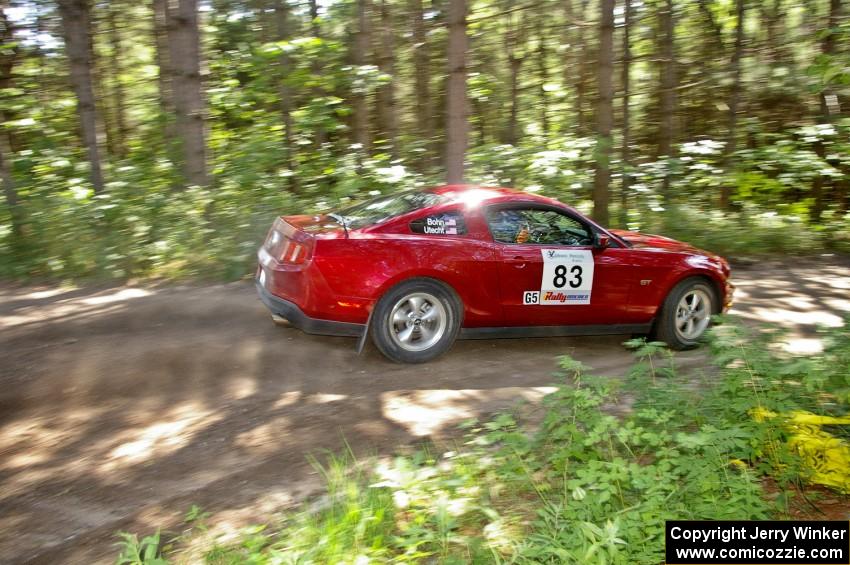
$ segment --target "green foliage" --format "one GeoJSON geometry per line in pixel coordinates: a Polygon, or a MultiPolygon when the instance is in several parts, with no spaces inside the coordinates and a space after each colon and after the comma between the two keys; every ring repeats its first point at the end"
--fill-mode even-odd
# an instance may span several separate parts
{"type": "MultiPolygon", "coordinates": [[[[680,401],[688,395],[676,393],[687,382],[668,365],[663,371],[632,370],[635,385],[621,392],[635,394],[634,411],[621,421],[599,407],[611,399],[610,380],[583,375],[579,386],[562,388],[545,400],[549,409],[533,453],[546,455],[538,462],[552,496],[543,499],[543,508],[518,556],[536,562],[587,562],[587,553],[596,547],[576,525],[589,523],[606,531],[607,550],[597,563],[652,563],[663,559],[663,535],[665,519],[759,519],[771,514],[755,476],[749,472],[733,472],[728,463],[735,456],[733,434],[719,421],[703,426],[685,409],[679,411],[680,401]],[[623,539],[623,544],[614,543],[611,538],[623,539]]],[[[657,343],[631,343],[645,368],[664,362],[667,355],[657,343]]]]}
{"type": "Polygon", "coordinates": [[[117,535],[122,538],[122,542],[118,543],[121,548],[121,552],[116,561],[116,565],[165,565],[169,562],[161,556],[160,539],[159,531],[155,534],[145,537],[140,542],[136,535],[125,532],[121,532],[117,535]]]}
{"type": "MultiPolygon", "coordinates": [[[[77,102],[67,79],[69,67],[55,3],[31,2],[6,14],[11,18],[0,54],[9,66],[0,94],[4,184],[19,204],[0,203],[0,278],[54,279],[153,277],[233,279],[251,272],[254,252],[275,214],[324,210],[373,193],[442,183],[445,142],[445,11],[428,8],[423,15],[425,45],[413,45],[406,5],[385,2],[394,48],[364,54],[364,65],[352,65],[358,17],[356,2],[322,4],[318,21],[310,21],[305,10],[282,2],[275,8],[245,1],[212,2],[199,20],[211,186],[186,191],[174,149],[177,125],[160,90],[150,4],[119,1],[91,5],[95,91],[106,194],[92,195],[86,152],[81,146],[77,102]],[[353,132],[355,100],[362,96],[369,110],[370,147],[360,147],[353,132]],[[381,111],[387,87],[393,86],[398,137],[393,139],[381,111]],[[417,76],[430,87],[426,113],[416,100],[417,76]],[[415,61],[419,53],[429,59],[425,72],[415,61]],[[108,29],[107,8],[117,20],[115,30],[108,29]],[[419,129],[422,122],[431,123],[431,136],[419,129]],[[277,9],[289,7],[286,23],[277,9]]],[[[732,255],[850,251],[850,120],[839,111],[850,83],[845,50],[850,31],[844,19],[830,25],[824,4],[814,11],[786,5],[782,14],[747,10],[742,67],[737,152],[727,155],[732,48],[737,27],[733,3],[714,1],[695,5],[677,2],[677,54],[687,64],[679,67],[677,142],[671,156],[659,156],[657,90],[644,79],[657,73],[658,37],[640,31],[656,16],[653,4],[634,5],[631,76],[642,88],[632,91],[630,161],[622,163],[617,130],[613,140],[612,217],[622,218],[619,226],[678,237],[707,249],[732,255]],[[731,189],[731,209],[717,210],[722,189],[731,189]],[[766,38],[754,34],[765,17],[766,38]],[[833,105],[825,117],[820,100],[833,105]],[[836,48],[824,50],[827,37],[836,48]]],[[[594,2],[569,19],[555,3],[545,2],[513,9],[498,3],[470,4],[468,82],[470,141],[466,170],[468,182],[521,187],[590,210],[597,152],[591,106],[597,95],[592,64],[597,34],[584,33],[576,23],[596,21],[594,2]],[[517,142],[506,143],[510,119],[517,142]],[[516,69],[509,57],[528,61],[516,69]]],[[[372,43],[381,44],[384,23],[373,30],[372,43]]]]}
{"type": "Polygon", "coordinates": [[[389,489],[370,487],[355,461],[350,458],[339,459],[332,457],[326,465],[314,464],[325,480],[328,493],[308,510],[285,518],[279,532],[269,532],[265,526],[251,527],[244,532],[238,546],[212,547],[206,554],[206,562],[218,564],[257,563],[352,563],[390,556],[390,547],[394,546],[395,508],[392,494],[389,489]]]}
{"type": "MultiPolygon", "coordinates": [[[[759,334],[746,331],[736,324],[726,324],[713,330],[712,351],[715,362],[723,368],[723,373],[727,378],[718,392],[730,397],[734,395],[734,386],[744,383],[753,390],[759,401],[759,406],[778,412],[800,409],[831,415],[846,410],[850,403],[850,375],[846,370],[850,356],[850,316],[840,328],[820,328],[824,343],[823,353],[806,357],[793,357],[776,345],[783,342],[783,333],[775,330],[759,334]]],[[[734,406],[722,396],[717,398],[718,406],[728,409],[734,406]]]]}
{"type": "Polygon", "coordinates": [[[200,531],[206,531],[207,529],[206,521],[209,517],[210,513],[205,511],[197,505],[192,505],[185,515],[183,520],[185,524],[189,525],[194,528],[196,528],[200,531]]]}
{"type": "Polygon", "coordinates": [[[708,375],[681,374],[675,367],[673,354],[660,343],[633,339],[626,344],[635,351],[636,364],[623,382],[592,375],[588,367],[567,355],[558,360],[565,383],[544,399],[545,417],[536,432],[523,428],[512,413],[503,413],[484,423],[471,420],[462,424],[466,434],[455,449],[436,457],[425,451],[375,462],[333,458],[318,467],[327,484],[327,494],[273,525],[248,528],[237,543],[213,546],[205,555],[208,563],[361,563],[372,562],[644,564],[663,562],[664,521],[670,519],[768,519],[788,516],[792,494],[803,489],[807,471],[796,453],[786,445],[787,433],[778,422],[752,417],[757,410],[784,412],[802,409],[824,414],[841,413],[850,403],[848,375],[844,372],[850,352],[850,319],[844,327],[828,332],[824,354],[799,359],[781,352],[781,334],[756,337],[730,321],[712,331],[709,349],[718,371],[708,375]],[[761,480],[770,476],[780,491],[768,497],[761,480]]]}
{"type": "MultiPolygon", "coordinates": [[[[111,170],[107,193],[95,196],[85,182],[86,169],[73,165],[80,157],[55,148],[32,154],[26,161],[25,183],[19,185],[25,237],[16,238],[5,219],[9,211],[0,205],[0,209],[0,277],[55,279],[154,277],[178,278],[235,279],[252,272],[255,252],[275,215],[323,211],[371,195],[438,183],[437,179],[419,174],[383,153],[365,160],[355,151],[339,158],[327,151],[301,152],[297,173],[279,165],[280,135],[265,127],[253,128],[220,142],[223,153],[217,158],[216,186],[206,189],[175,190],[175,172],[169,161],[142,155],[111,170]],[[293,177],[297,180],[298,192],[292,190],[293,177]]],[[[803,254],[824,250],[850,252],[850,217],[827,211],[820,226],[812,227],[805,219],[809,209],[803,204],[783,208],[777,204],[783,193],[808,182],[807,177],[767,182],[760,172],[746,172],[743,164],[738,174],[742,205],[734,212],[708,211],[714,190],[718,190],[714,168],[692,170],[679,185],[684,195],[693,187],[703,187],[691,204],[671,202],[663,207],[655,189],[658,171],[646,166],[637,178],[627,227],[675,237],[705,249],[735,257],[780,253],[803,254]]],[[[592,179],[592,143],[564,137],[541,151],[540,146],[486,146],[473,150],[471,178],[486,185],[514,184],[588,209],[592,179]]],[[[770,167],[771,160],[758,155],[758,168],[770,167]]]]}
{"type": "Polygon", "coordinates": [[[703,209],[677,206],[668,211],[645,214],[640,219],[641,232],[660,233],[692,244],[699,248],[706,249],[733,258],[763,257],[773,255],[804,255],[828,251],[850,252],[850,216],[825,215],[821,226],[813,227],[800,215],[769,212],[751,205],[746,205],[738,212],[707,211],[703,209]]]}
{"type": "MultiPolygon", "coordinates": [[[[0,277],[66,279],[144,276],[175,278],[236,279],[252,271],[256,250],[274,218],[281,214],[319,211],[357,197],[410,185],[415,181],[409,174],[388,166],[386,160],[369,159],[359,174],[354,157],[340,162],[315,181],[325,183],[328,188],[314,188],[302,178],[303,189],[312,191],[308,196],[295,195],[286,189],[286,177],[274,172],[257,171],[247,164],[234,163],[216,188],[194,188],[178,191],[171,189],[170,168],[164,163],[125,165],[114,175],[121,179],[108,183],[108,193],[95,196],[85,185],[83,179],[64,165],[70,161],[37,162],[32,168],[40,174],[26,193],[27,199],[24,205],[26,238],[19,242],[9,230],[0,230],[0,277]]],[[[261,160],[260,148],[253,147],[254,154],[261,160]]],[[[251,138],[239,142],[251,145],[251,138]]]]}

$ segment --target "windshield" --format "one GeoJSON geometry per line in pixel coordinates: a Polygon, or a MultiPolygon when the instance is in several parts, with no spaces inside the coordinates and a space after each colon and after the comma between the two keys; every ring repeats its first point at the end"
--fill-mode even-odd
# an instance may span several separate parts
{"type": "Polygon", "coordinates": [[[380,223],[394,217],[439,203],[448,201],[448,197],[430,192],[414,190],[390,195],[380,196],[340,211],[335,214],[343,220],[347,228],[356,229],[380,223]]]}

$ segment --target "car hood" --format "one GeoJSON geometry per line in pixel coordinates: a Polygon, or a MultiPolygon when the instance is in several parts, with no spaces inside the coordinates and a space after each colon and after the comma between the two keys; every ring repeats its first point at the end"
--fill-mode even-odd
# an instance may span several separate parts
{"type": "Polygon", "coordinates": [[[650,234],[641,233],[618,229],[611,229],[612,233],[624,239],[637,248],[649,248],[677,252],[701,254],[702,255],[713,256],[713,254],[704,251],[686,243],[663,236],[650,234]]]}

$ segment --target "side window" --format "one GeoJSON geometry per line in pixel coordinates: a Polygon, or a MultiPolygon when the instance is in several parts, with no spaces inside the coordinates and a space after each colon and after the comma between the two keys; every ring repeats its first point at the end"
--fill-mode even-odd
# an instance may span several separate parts
{"type": "Polygon", "coordinates": [[[529,208],[514,208],[500,209],[488,209],[487,218],[489,228],[495,241],[507,244],[526,244],[580,246],[593,245],[593,237],[587,227],[576,219],[554,210],[529,208]]]}
{"type": "Polygon", "coordinates": [[[465,235],[467,231],[463,215],[459,212],[447,212],[431,215],[415,220],[410,223],[410,228],[413,233],[429,235],[465,235]]]}

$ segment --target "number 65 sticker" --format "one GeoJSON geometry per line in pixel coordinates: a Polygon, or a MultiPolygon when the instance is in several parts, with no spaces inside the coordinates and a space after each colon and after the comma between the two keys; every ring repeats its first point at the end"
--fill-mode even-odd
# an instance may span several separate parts
{"type": "Polygon", "coordinates": [[[594,270],[593,252],[585,250],[542,249],[543,269],[541,288],[538,299],[534,304],[549,305],[571,305],[590,304],[594,270]]]}

